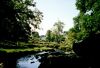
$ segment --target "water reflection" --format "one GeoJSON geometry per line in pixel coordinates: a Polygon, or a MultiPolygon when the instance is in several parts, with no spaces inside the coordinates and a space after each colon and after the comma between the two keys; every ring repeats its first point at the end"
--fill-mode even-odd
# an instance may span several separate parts
{"type": "Polygon", "coordinates": [[[40,64],[39,60],[41,57],[40,56],[36,57],[35,55],[29,55],[25,57],[23,57],[17,60],[17,68],[38,68],[40,64]]]}
{"type": "Polygon", "coordinates": [[[48,51],[42,51],[44,52],[40,52],[33,55],[29,55],[21,58],[17,60],[17,64],[16,67],[19,68],[36,68],[40,67],[42,62],[46,60],[47,60],[47,56],[49,55],[53,55],[54,53],[54,55],[63,54],[60,50],[59,52],[57,51],[50,51],[52,52],[48,51]]]}

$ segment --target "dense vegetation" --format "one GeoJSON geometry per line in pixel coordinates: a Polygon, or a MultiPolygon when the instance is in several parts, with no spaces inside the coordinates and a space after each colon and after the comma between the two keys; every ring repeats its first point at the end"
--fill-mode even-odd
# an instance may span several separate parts
{"type": "Polygon", "coordinates": [[[53,26],[52,30],[48,30],[46,36],[46,40],[50,42],[51,40],[51,42],[55,42],[59,43],[64,40],[63,33],[64,23],[59,20],[60,21],[55,22],[54,26],[53,26]]]}
{"type": "Polygon", "coordinates": [[[0,48],[9,48],[7,49],[16,48],[33,48],[37,46],[38,47],[47,47],[61,49],[67,51],[71,51],[74,43],[79,43],[91,36],[95,35],[100,33],[100,26],[99,22],[100,18],[100,9],[98,9],[100,5],[99,6],[100,1],[98,0],[92,0],[94,1],[86,0],[76,0],[76,6],[79,11],[79,14],[75,17],[73,18],[74,24],[73,28],[72,28],[68,31],[63,31],[64,26],[64,22],[63,22],[59,20],[53,25],[52,29],[48,30],[46,34],[43,38],[39,36],[38,32],[35,31],[35,29],[39,28],[39,24],[41,23],[43,15],[42,14],[36,7],[36,3],[32,0],[1,0],[0,5],[0,39],[0,48]]]}
{"type": "MultiPolygon", "coordinates": [[[[52,29],[48,30],[45,36],[39,36],[39,33],[34,30],[37,29],[38,29],[43,17],[43,15],[36,7],[36,2],[35,4],[34,0],[1,0],[0,3],[0,57],[6,53],[6,54],[14,54],[28,52],[48,50],[57,49],[64,50],[62,51],[66,52],[71,51],[69,52],[73,54],[73,51],[75,52],[74,56],[75,58],[73,59],[73,55],[72,56],[72,57],[68,57],[69,54],[65,54],[68,56],[62,56],[65,58],[60,57],[61,60],[60,61],[64,62],[66,61],[62,61],[63,58],[63,60],[67,59],[66,63],[68,62],[69,66],[72,61],[74,66],[75,65],[77,65],[73,63],[76,62],[80,63],[80,59],[78,58],[77,58],[76,54],[80,56],[82,60],[83,66],[85,62],[89,62],[87,63],[86,64],[91,67],[86,67],[89,68],[97,68],[98,65],[100,67],[98,63],[95,61],[99,61],[100,59],[99,53],[100,47],[100,9],[100,0],[76,0],[76,6],[79,11],[79,14],[75,17],[73,18],[74,24],[74,26],[68,31],[63,31],[64,26],[64,22],[63,22],[59,20],[53,25],[52,29]],[[83,60],[85,61],[83,64],[83,60]]],[[[54,58],[58,58],[58,56],[54,57],[56,56],[51,57],[49,56],[50,61],[49,62],[49,63],[53,62],[54,60],[58,61],[58,60],[54,58]]],[[[52,65],[54,63],[50,64],[52,65]]],[[[79,68],[81,67],[80,65],[79,68]]],[[[11,56],[13,55],[9,55],[11,56]]]]}
{"type": "Polygon", "coordinates": [[[99,6],[100,1],[98,0],[76,0],[76,6],[79,11],[79,14],[75,17],[73,18],[74,22],[74,27],[69,30],[67,34],[67,38],[66,41],[69,47],[73,47],[71,46],[75,43],[78,43],[86,39],[91,36],[91,37],[96,34],[99,34],[100,32],[100,21],[99,23],[100,19],[100,8],[99,10],[100,4],[99,6]]]}
{"type": "Polygon", "coordinates": [[[19,41],[28,41],[29,37],[31,33],[31,29],[30,25],[34,26],[34,28],[38,28],[38,24],[40,23],[42,18],[42,14],[39,10],[35,8],[35,2],[34,4],[33,0],[1,0],[0,3],[0,33],[1,31],[0,36],[0,41],[6,41],[4,40],[12,41],[16,41],[14,42],[19,41]],[[33,9],[30,9],[31,8],[33,9]]]}
{"type": "Polygon", "coordinates": [[[32,0],[1,0],[0,3],[0,33],[1,31],[0,36],[0,47],[5,46],[3,47],[7,47],[5,45],[7,44],[9,46],[15,46],[19,43],[17,42],[28,42],[31,36],[32,31],[31,27],[32,29],[32,25],[34,29],[37,28],[39,28],[39,24],[41,23],[42,17],[43,17],[42,12],[39,11],[35,6],[35,2],[32,0]]]}

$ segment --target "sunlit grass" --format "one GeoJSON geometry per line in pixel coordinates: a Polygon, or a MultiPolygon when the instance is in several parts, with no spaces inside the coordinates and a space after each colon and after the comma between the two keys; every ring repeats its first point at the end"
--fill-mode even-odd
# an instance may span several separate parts
{"type": "Polygon", "coordinates": [[[15,53],[20,52],[24,52],[37,51],[42,51],[47,50],[51,50],[53,48],[43,47],[38,48],[40,47],[33,47],[35,48],[31,48],[19,49],[0,49],[0,52],[12,53],[17,52],[15,53]]]}

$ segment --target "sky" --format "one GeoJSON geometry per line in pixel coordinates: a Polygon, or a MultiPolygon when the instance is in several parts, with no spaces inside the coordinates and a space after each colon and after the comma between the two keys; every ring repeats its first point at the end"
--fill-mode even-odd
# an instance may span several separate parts
{"type": "Polygon", "coordinates": [[[42,29],[38,30],[40,36],[41,35],[45,35],[47,31],[48,30],[49,30],[53,27],[54,23],[58,21],[59,20],[63,22],[64,22],[65,26],[64,24],[64,31],[68,31],[69,29],[73,27],[73,17],[77,16],[78,14],[78,10],[76,8],[75,4],[76,0],[35,0],[36,4],[36,6],[42,13],[43,11],[43,16],[44,16],[42,21],[40,25],[40,28],[42,29]]]}

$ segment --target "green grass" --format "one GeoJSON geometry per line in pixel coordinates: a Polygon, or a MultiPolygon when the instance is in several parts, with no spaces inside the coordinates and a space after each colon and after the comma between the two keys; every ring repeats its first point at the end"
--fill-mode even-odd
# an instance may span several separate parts
{"type": "Polygon", "coordinates": [[[28,51],[26,52],[33,51],[42,51],[47,50],[51,50],[53,48],[42,47],[38,48],[40,47],[33,47],[35,48],[31,48],[19,49],[0,49],[0,52],[12,53],[17,52],[25,52],[28,51]]]}

